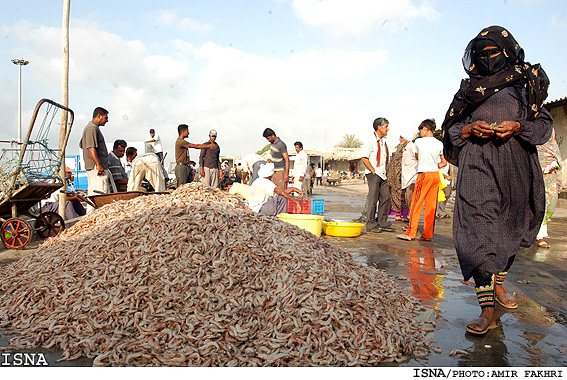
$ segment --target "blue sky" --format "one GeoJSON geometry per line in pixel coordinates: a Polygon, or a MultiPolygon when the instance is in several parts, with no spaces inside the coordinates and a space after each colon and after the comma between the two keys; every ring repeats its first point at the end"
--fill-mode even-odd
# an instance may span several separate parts
{"type": "MultiPolygon", "coordinates": [[[[550,100],[567,96],[567,53],[564,47],[567,36],[567,2],[559,0],[426,1],[410,0],[267,0],[105,1],[71,0],[71,30],[70,107],[77,114],[67,153],[78,154],[78,140],[95,107],[102,106],[110,110],[110,122],[102,129],[108,143],[120,138],[133,142],[146,139],[149,128],[154,128],[162,137],[165,149],[172,159],[177,124],[185,123],[190,125],[189,141],[197,143],[206,141],[209,129],[218,129],[222,155],[241,156],[260,149],[267,143],[261,135],[264,128],[272,127],[291,149],[294,141],[301,140],[307,149],[332,148],[347,132],[363,139],[370,132],[373,119],[382,115],[390,120],[390,141],[395,144],[401,131],[415,130],[421,120],[434,116],[440,125],[446,110],[464,75],[461,58],[465,45],[484,27],[495,24],[507,27],[526,52],[526,61],[541,63],[551,79],[550,100]]],[[[61,102],[61,33],[62,1],[0,0],[2,11],[0,15],[0,110],[4,116],[0,140],[17,138],[17,68],[9,60],[22,57],[31,62],[23,70],[22,89],[23,127],[27,128],[33,108],[38,100],[45,97],[61,102]]]]}

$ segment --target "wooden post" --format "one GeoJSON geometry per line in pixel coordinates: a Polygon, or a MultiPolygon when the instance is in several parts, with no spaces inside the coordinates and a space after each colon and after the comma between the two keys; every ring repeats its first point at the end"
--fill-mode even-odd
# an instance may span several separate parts
{"type": "MultiPolygon", "coordinates": [[[[62,38],[62,62],[63,66],[62,73],[62,105],[68,108],[69,106],[69,93],[68,89],[69,81],[69,29],[70,7],[70,0],[63,0],[62,38]]],[[[67,135],[68,121],[68,112],[62,109],[61,114],[60,133],[59,146],[60,156],[62,163],[60,170],[60,175],[63,180],[63,185],[62,190],[67,191],[66,178],[65,147],[65,136],[67,135]]],[[[66,219],[65,211],[66,209],[66,194],[64,192],[59,194],[59,213],[62,218],[66,219]]]]}

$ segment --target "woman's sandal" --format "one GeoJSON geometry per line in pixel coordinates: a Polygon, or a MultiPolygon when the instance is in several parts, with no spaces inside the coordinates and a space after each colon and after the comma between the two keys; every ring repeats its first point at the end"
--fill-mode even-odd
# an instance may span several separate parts
{"type": "Polygon", "coordinates": [[[497,324],[495,323],[491,325],[488,324],[488,320],[486,318],[480,317],[479,317],[470,322],[466,327],[466,332],[470,333],[474,335],[485,335],[488,331],[497,327],[497,324]],[[476,330],[470,327],[471,324],[483,325],[486,324],[486,327],[482,330],[476,330]]]}
{"type": "Polygon", "coordinates": [[[499,295],[495,295],[495,299],[498,304],[507,309],[517,309],[518,305],[513,296],[512,296],[507,293],[503,293],[499,295]],[[501,299],[502,296],[502,301],[501,299]]]}

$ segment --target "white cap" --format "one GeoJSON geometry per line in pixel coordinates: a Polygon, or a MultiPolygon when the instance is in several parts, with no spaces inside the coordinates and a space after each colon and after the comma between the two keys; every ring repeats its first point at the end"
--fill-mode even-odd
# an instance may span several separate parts
{"type": "Polygon", "coordinates": [[[273,175],[274,173],[274,164],[272,163],[267,163],[262,165],[261,165],[259,170],[258,172],[258,176],[262,178],[267,178],[273,175]]]}
{"type": "Polygon", "coordinates": [[[215,129],[211,129],[213,130],[210,130],[209,135],[210,136],[217,136],[217,131],[215,129]]]}

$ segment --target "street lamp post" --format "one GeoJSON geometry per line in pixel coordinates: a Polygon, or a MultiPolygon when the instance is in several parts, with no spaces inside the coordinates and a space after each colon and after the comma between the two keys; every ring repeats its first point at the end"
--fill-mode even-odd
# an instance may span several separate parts
{"type": "Polygon", "coordinates": [[[19,75],[18,96],[18,142],[22,142],[21,133],[21,87],[22,79],[21,81],[22,75],[22,67],[30,63],[22,58],[20,59],[12,59],[11,62],[19,66],[19,75]]]}

